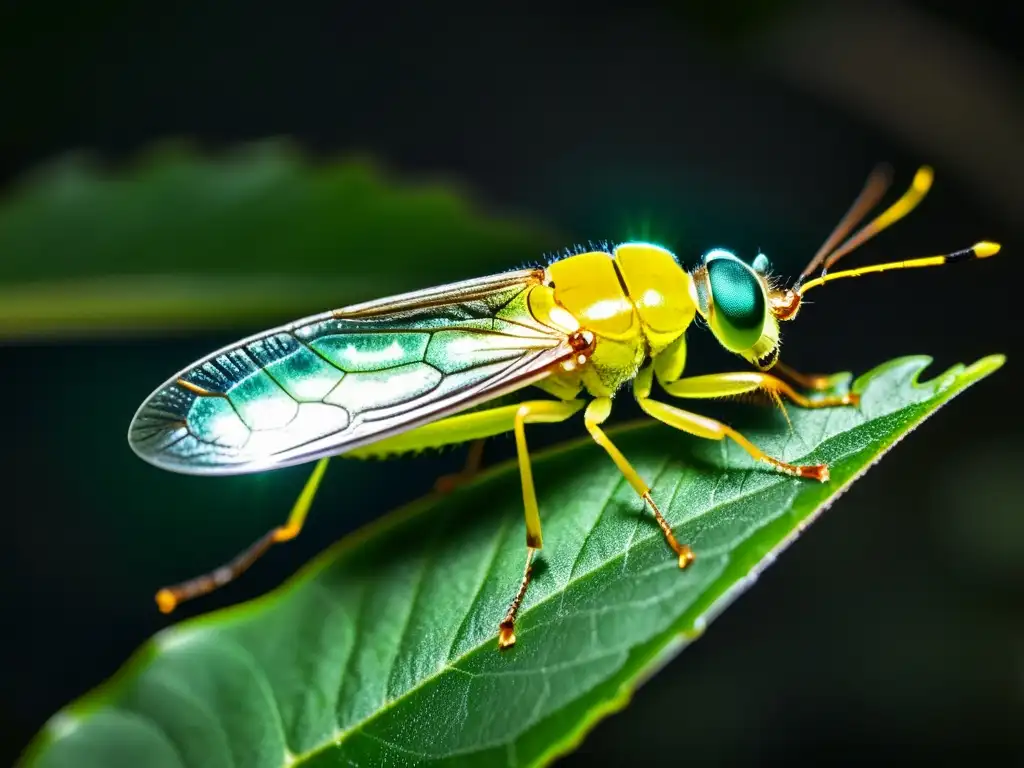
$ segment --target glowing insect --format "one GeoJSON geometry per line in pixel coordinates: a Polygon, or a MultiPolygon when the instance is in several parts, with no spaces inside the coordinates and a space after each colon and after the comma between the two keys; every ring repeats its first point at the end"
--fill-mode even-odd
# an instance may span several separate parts
{"type": "Polygon", "coordinates": [[[838,259],[911,211],[929,190],[933,173],[926,166],[918,171],[910,189],[891,207],[839,246],[840,242],[880,200],[890,184],[887,171],[873,173],[856,201],[792,287],[786,289],[767,277],[767,260],[761,255],[749,266],[730,252],[713,249],[688,273],[664,247],[629,241],[608,252],[584,252],[554,261],[546,267],[502,273],[326,312],[256,335],[216,352],[170,378],[142,404],[129,428],[129,442],[138,455],[161,468],[192,474],[237,474],[319,460],[286,524],[271,531],[229,563],[211,573],[159,591],[156,602],[163,611],[233,580],[270,546],[298,535],[330,456],[367,457],[473,441],[512,431],[516,440],[526,518],[526,565],[522,581],[497,629],[500,649],[515,644],[514,621],[529,584],[534,553],[542,547],[541,525],[525,435],[526,424],[563,421],[582,410],[586,428],[649,507],[682,569],[695,559],[690,547],[677,541],[646,484],[601,428],[612,411],[613,396],[630,381],[639,406],[656,420],[702,438],[734,441],[753,457],[789,475],[828,482],[827,465],[795,466],[767,455],[731,427],[653,398],[653,380],[672,398],[714,398],[761,391],[808,408],[857,405],[855,394],[809,399],[766,370],[773,369],[803,388],[822,389],[822,377],[806,377],[778,363],[779,321],[795,319],[805,293],[829,281],[887,270],[926,267],[994,255],[1000,246],[984,241],[959,252],[827,274],[838,259]],[[722,345],[758,370],[685,377],[686,331],[698,312],[722,345]],[[531,385],[553,397],[482,409],[481,404],[531,385]]]}

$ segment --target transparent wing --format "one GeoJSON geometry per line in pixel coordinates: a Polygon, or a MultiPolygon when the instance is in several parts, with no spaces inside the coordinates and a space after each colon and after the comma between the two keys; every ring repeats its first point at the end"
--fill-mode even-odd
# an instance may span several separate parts
{"type": "Polygon", "coordinates": [[[307,318],[263,333],[217,351],[169,379],[142,404],[129,427],[129,443],[139,456],[164,469],[193,474],[234,474],[290,465],[341,453],[462,410],[533,383],[574,354],[565,333],[536,321],[526,301],[530,290],[542,282],[544,270],[522,270],[357,305],[307,318]]]}

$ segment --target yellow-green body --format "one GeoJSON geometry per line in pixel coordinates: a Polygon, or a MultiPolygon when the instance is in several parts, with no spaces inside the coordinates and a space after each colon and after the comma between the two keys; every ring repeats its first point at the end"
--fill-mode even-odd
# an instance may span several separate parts
{"type": "MultiPolygon", "coordinates": [[[[637,377],[645,363],[650,362],[652,376],[669,388],[683,376],[687,356],[686,333],[698,312],[699,300],[695,281],[707,280],[703,266],[691,273],[681,267],[672,253],[657,245],[645,243],[623,243],[610,252],[588,251],[556,260],[545,269],[543,279],[528,289],[526,304],[537,323],[594,337],[591,348],[553,368],[533,385],[564,402],[536,404],[536,420],[561,421],[587,405],[583,395],[593,397],[591,413],[611,414],[611,398],[637,377]]],[[[514,430],[514,417],[523,407],[519,404],[456,415],[345,453],[354,458],[394,454],[471,441],[514,430]]],[[[763,377],[757,373],[693,378],[694,386],[686,388],[686,397],[719,397],[751,391],[763,385],[763,377]]],[[[765,321],[765,336],[777,342],[777,327],[769,314],[765,321]]],[[[751,277],[769,291],[768,281],[751,270],[751,277]]],[[[650,375],[642,389],[642,397],[648,398],[651,388],[650,375]]],[[[704,307],[705,316],[713,316],[713,308],[704,307]]]]}
{"type": "MultiPolygon", "coordinates": [[[[270,544],[297,536],[330,456],[361,458],[424,450],[514,432],[524,499],[527,561],[522,584],[500,626],[499,648],[515,644],[514,619],[527,591],[533,554],[542,547],[541,523],[525,434],[525,424],[564,421],[583,409],[584,426],[650,508],[683,569],[696,557],[687,545],[679,543],[651,497],[651,489],[602,430],[616,396],[627,384],[643,412],[667,425],[705,439],[734,441],[754,459],[793,476],[828,482],[827,465],[794,466],[767,455],[728,425],[654,399],[655,381],[668,397],[691,399],[726,397],[757,391],[810,408],[857,404],[856,394],[809,399],[767,370],[778,367],[779,321],[795,319],[804,292],[829,281],[889,269],[921,267],[993,255],[1000,247],[987,241],[957,253],[824,275],[782,290],[767,276],[768,260],[761,254],[749,265],[721,248],[706,252],[698,266],[687,272],[667,249],[648,243],[628,242],[611,249],[566,256],[545,266],[471,280],[323,313],[246,339],[207,356],[170,379],[141,405],[129,430],[129,441],[139,455],[159,467],[192,474],[236,474],[319,460],[287,523],[269,533],[225,568],[159,592],[156,601],[167,612],[180,601],[213,590],[248,567],[270,544]],[[721,345],[758,369],[683,378],[687,357],[686,334],[698,313],[721,345]],[[532,385],[550,396],[497,406],[487,404],[532,385]]],[[[849,242],[860,242],[912,209],[931,183],[930,171],[922,170],[905,196],[849,242]]],[[[826,260],[834,235],[804,273],[824,262],[824,270],[854,246],[842,245],[826,260]]],[[[814,389],[820,379],[791,372],[785,375],[814,389]]]]}
{"type": "MultiPolygon", "coordinates": [[[[251,337],[221,350],[177,373],[142,404],[128,433],[135,452],[160,467],[193,474],[236,474],[320,459],[286,526],[275,529],[220,575],[242,569],[271,543],[290,539],[299,532],[329,457],[365,458],[418,451],[514,432],[522,477],[529,557],[542,546],[541,524],[525,435],[525,424],[563,421],[585,408],[584,425],[651,508],[684,568],[693,552],[677,543],[650,495],[650,489],[600,428],[612,412],[612,398],[628,383],[644,411],[667,424],[710,439],[736,439],[753,456],[792,474],[826,478],[823,467],[793,467],[768,457],[726,426],[650,399],[654,377],[671,396],[695,398],[714,397],[767,388],[809,403],[776,379],[754,372],[681,379],[686,363],[686,332],[699,311],[724,346],[756,363],[766,347],[777,348],[777,322],[767,308],[770,286],[765,276],[727,252],[714,251],[691,273],[683,269],[670,251],[649,243],[625,243],[608,252],[590,251],[555,260],[548,267],[483,278],[329,312],[251,337]],[[532,385],[554,397],[486,408],[486,402],[532,385]],[[738,285],[747,291],[724,312],[717,311],[713,297],[738,285]],[[755,323],[739,345],[729,323],[737,318],[755,323]],[[725,283],[714,275],[721,263],[732,273],[725,283]],[[447,401],[436,395],[448,386],[447,401]]],[[[181,600],[217,587],[218,579],[205,576],[159,593],[158,604],[168,612],[181,600]]],[[[510,627],[501,646],[515,642],[510,627]]]]}
{"type": "MultiPolygon", "coordinates": [[[[587,404],[579,397],[610,398],[636,377],[645,360],[652,359],[660,381],[667,383],[680,378],[686,361],[685,332],[696,316],[697,299],[692,278],[666,249],[646,243],[626,243],[609,252],[593,251],[573,255],[553,262],[546,268],[543,280],[527,289],[526,303],[535,321],[570,332],[593,334],[592,348],[552,368],[546,376],[534,382],[534,386],[565,402],[540,409],[561,421],[587,404]]],[[[352,458],[386,455],[456,444],[512,431],[520,403],[453,416],[348,452],[352,458]]]]}
{"type": "Polygon", "coordinates": [[[645,360],[653,357],[656,361],[670,346],[680,360],[685,360],[685,332],[695,317],[697,298],[692,279],[667,250],[650,244],[630,243],[618,246],[613,253],[590,252],[568,257],[550,264],[547,271],[554,286],[551,290],[554,302],[573,316],[582,328],[592,332],[596,338],[595,348],[586,365],[553,374],[551,384],[540,386],[555,394],[581,388],[594,397],[611,397],[625,384],[634,378],[645,360]]]}

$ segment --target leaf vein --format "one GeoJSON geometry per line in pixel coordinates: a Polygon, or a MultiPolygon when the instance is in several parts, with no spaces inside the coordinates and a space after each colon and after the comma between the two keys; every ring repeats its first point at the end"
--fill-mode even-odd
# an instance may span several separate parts
{"type": "MultiPolygon", "coordinates": [[[[457,671],[466,674],[472,674],[457,666],[457,660],[426,676],[415,685],[390,701],[383,707],[339,734],[333,742],[316,747],[297,757],[298,762],[307,759],[333,745],[339,745],[351,734],[359,732],[368,724],[381,717],[409,696],[415,693],[450,671],[457,671]]],[[[564,599],[564,592],[584,578],[612,564],[623,557],[622,553],[613,556],[598,568],[564,584],[557,595],[558,599],[564,599]]],[[[897,414],[913,410],[916,404],[912,403],[864,421],[859,427],[869,426],[897,414]]],[[[524,611],[524,615],[537,611],[556,598],[556,593],[552,592],[524,611]]],[[[728,500],[717,504],[716,508],[739,501],[774,485],[770,484],[741,495],[734,496],[728,500]]],[[[808,454],[812,453],[827,444],[845,436],[844,432],[819,442],[808,454]]],[[[459,658],[464,659],[483,648],[485,644],[481,643],[475,647],[468,650],[459,658]]],[[[840,459],[864,449],[862,445],[842,454],[840,459]]],[[[714,510],[704,509],[698,516],[703,516],[714,510]]],[[[615,486],[616,491],[622,481],[619,477],[615,486]]],[[[780,478],[780,483],[792,479],[780,478]]],[[[615,495],[614,491],[609,497],[608,502],[615,495]]]]}
{"type": "Polygon", "coordinates": [[[279,727],[279,735],[282,743],[289,752],[291,752],[283,716],[281,712],[280,705],[264,670],[259,666],[251,652],[235,639],[225,636],[224,638],[225,648],[232,650],[236,657],[249,667],[253,674],[253,679],[270,706],[275,717],[275,721],[279,727]]]}
{"type": "Polygon", "coordinates": [[[403,621],[402,627],[394,647],[394,655],[386,668],[388,672],[388,678],[385,683],[383,704],[392,699],[392,688],[395,673],[398,667],[398,661],[409,631],[428,571],[437,553],[436,539],[427,546],[414,580],[412,593],[408,602],[409,608],[403,621]]]}
{"type": "Polygon", "coordinates": [[[485,557],[486,563],[472,598],[453,637],[452,642],[445,656],[445,665],[450,664],[456,647],[468,622],[473,614],[487,580],[502,549],[502,544],[506,536],[510,518],[505,517],[498,529],[491,552],[485,557]]]}
{"type": "Polygon", "coordinates": [[[229,758],[231,766],[236,766],[238,763],[233,751],[230,737],[223,723],[202,699],[186,687],[181,685],[173,678],[162,672],[158,672],[155,679],[163,686],[176,693],[197,709],[204,716],[204,720],[212,723],[219,734],[223,737],[225,750],[229,758]]]}
{"type": "Polygon", "coordinates": [[[355,614],[352,620],[352,641],[347,654],[341,665],[341,671],[333,709],[336,721],[340,714],[341,698],[352,662],[355,656],[358,643],[359,627],[363,620],[365,607],[367,603],[366,596],[369,589],[365,587],[360,589],[355,614]]]}

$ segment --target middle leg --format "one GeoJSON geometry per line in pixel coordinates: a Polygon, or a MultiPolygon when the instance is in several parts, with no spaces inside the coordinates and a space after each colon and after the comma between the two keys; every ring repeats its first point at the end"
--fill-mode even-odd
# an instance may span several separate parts
{"type": "Polygon", "coordinates": [[[567,420],[584,406],[583,400],[535,400],[456,415],[386,439],[377,443],[349,452],[347,457],[364,458],[416,451],[469,441],[480,440],[511,431],[515,437],[524,504],[526,535],[526,563],[520,584],[508,609],[499,624],[498,647],[503,650],[516,644],[515,621],[531,580],[533,560],[537,550],[543,547],[539,512],[524,426],[531,423],[554,423],[567,420]]]}
{"type": "MultiPolygon", "coordinates": [[[[827,482],[829,478],[828,465],[794,465],[768,455],[738,431],[718,421],[650,399],[653,380],[653,372],[649,368],[641,371],[634,381],[634,395],[641,408],[650,416],[670,426],[702,438],[722,441],[728,438],[737,444],[754,459],[768,464],[781,472],[794,476],[827,482]]],[[[662,387],[670,394],[685,398],[690,397],[702,398],[723,397],[740,394],[762,388],[766,379],[785,385],[772,377],[762,373],[734,373],[730,374],[716,374],[680,379],[674,382],[662,382],[662,387]]],[[[796,394],[787,386],[786,394],[796,394]]]]}
{"type": "Polygon", "coordinates": [[[689,546],[678,542],[669,524],[652,498],[650,488],[601,428],[611,413],[611,398],[602,397],[591,400],[585,412],[585,425],[592,437],[609,455],[620,471],[636,492],[650,508],[669,545],[678,557],[679,568],[685,568],[694,561],[695,555],[689,546]]]}
{"type": "Polygon", "coordinates": [[[754,459],[765,463],[786,474],[796,477],[814,479],[826,483],[829,479],[828,466],[823,464],[813,465],[796,465],[788,463],[767,454],[736,430],[716,420],[646,398],[637,398],[641,408],[650,416],[670,426],[698,437],[720,441],[729,438],[737,444],[754,459]]]}

